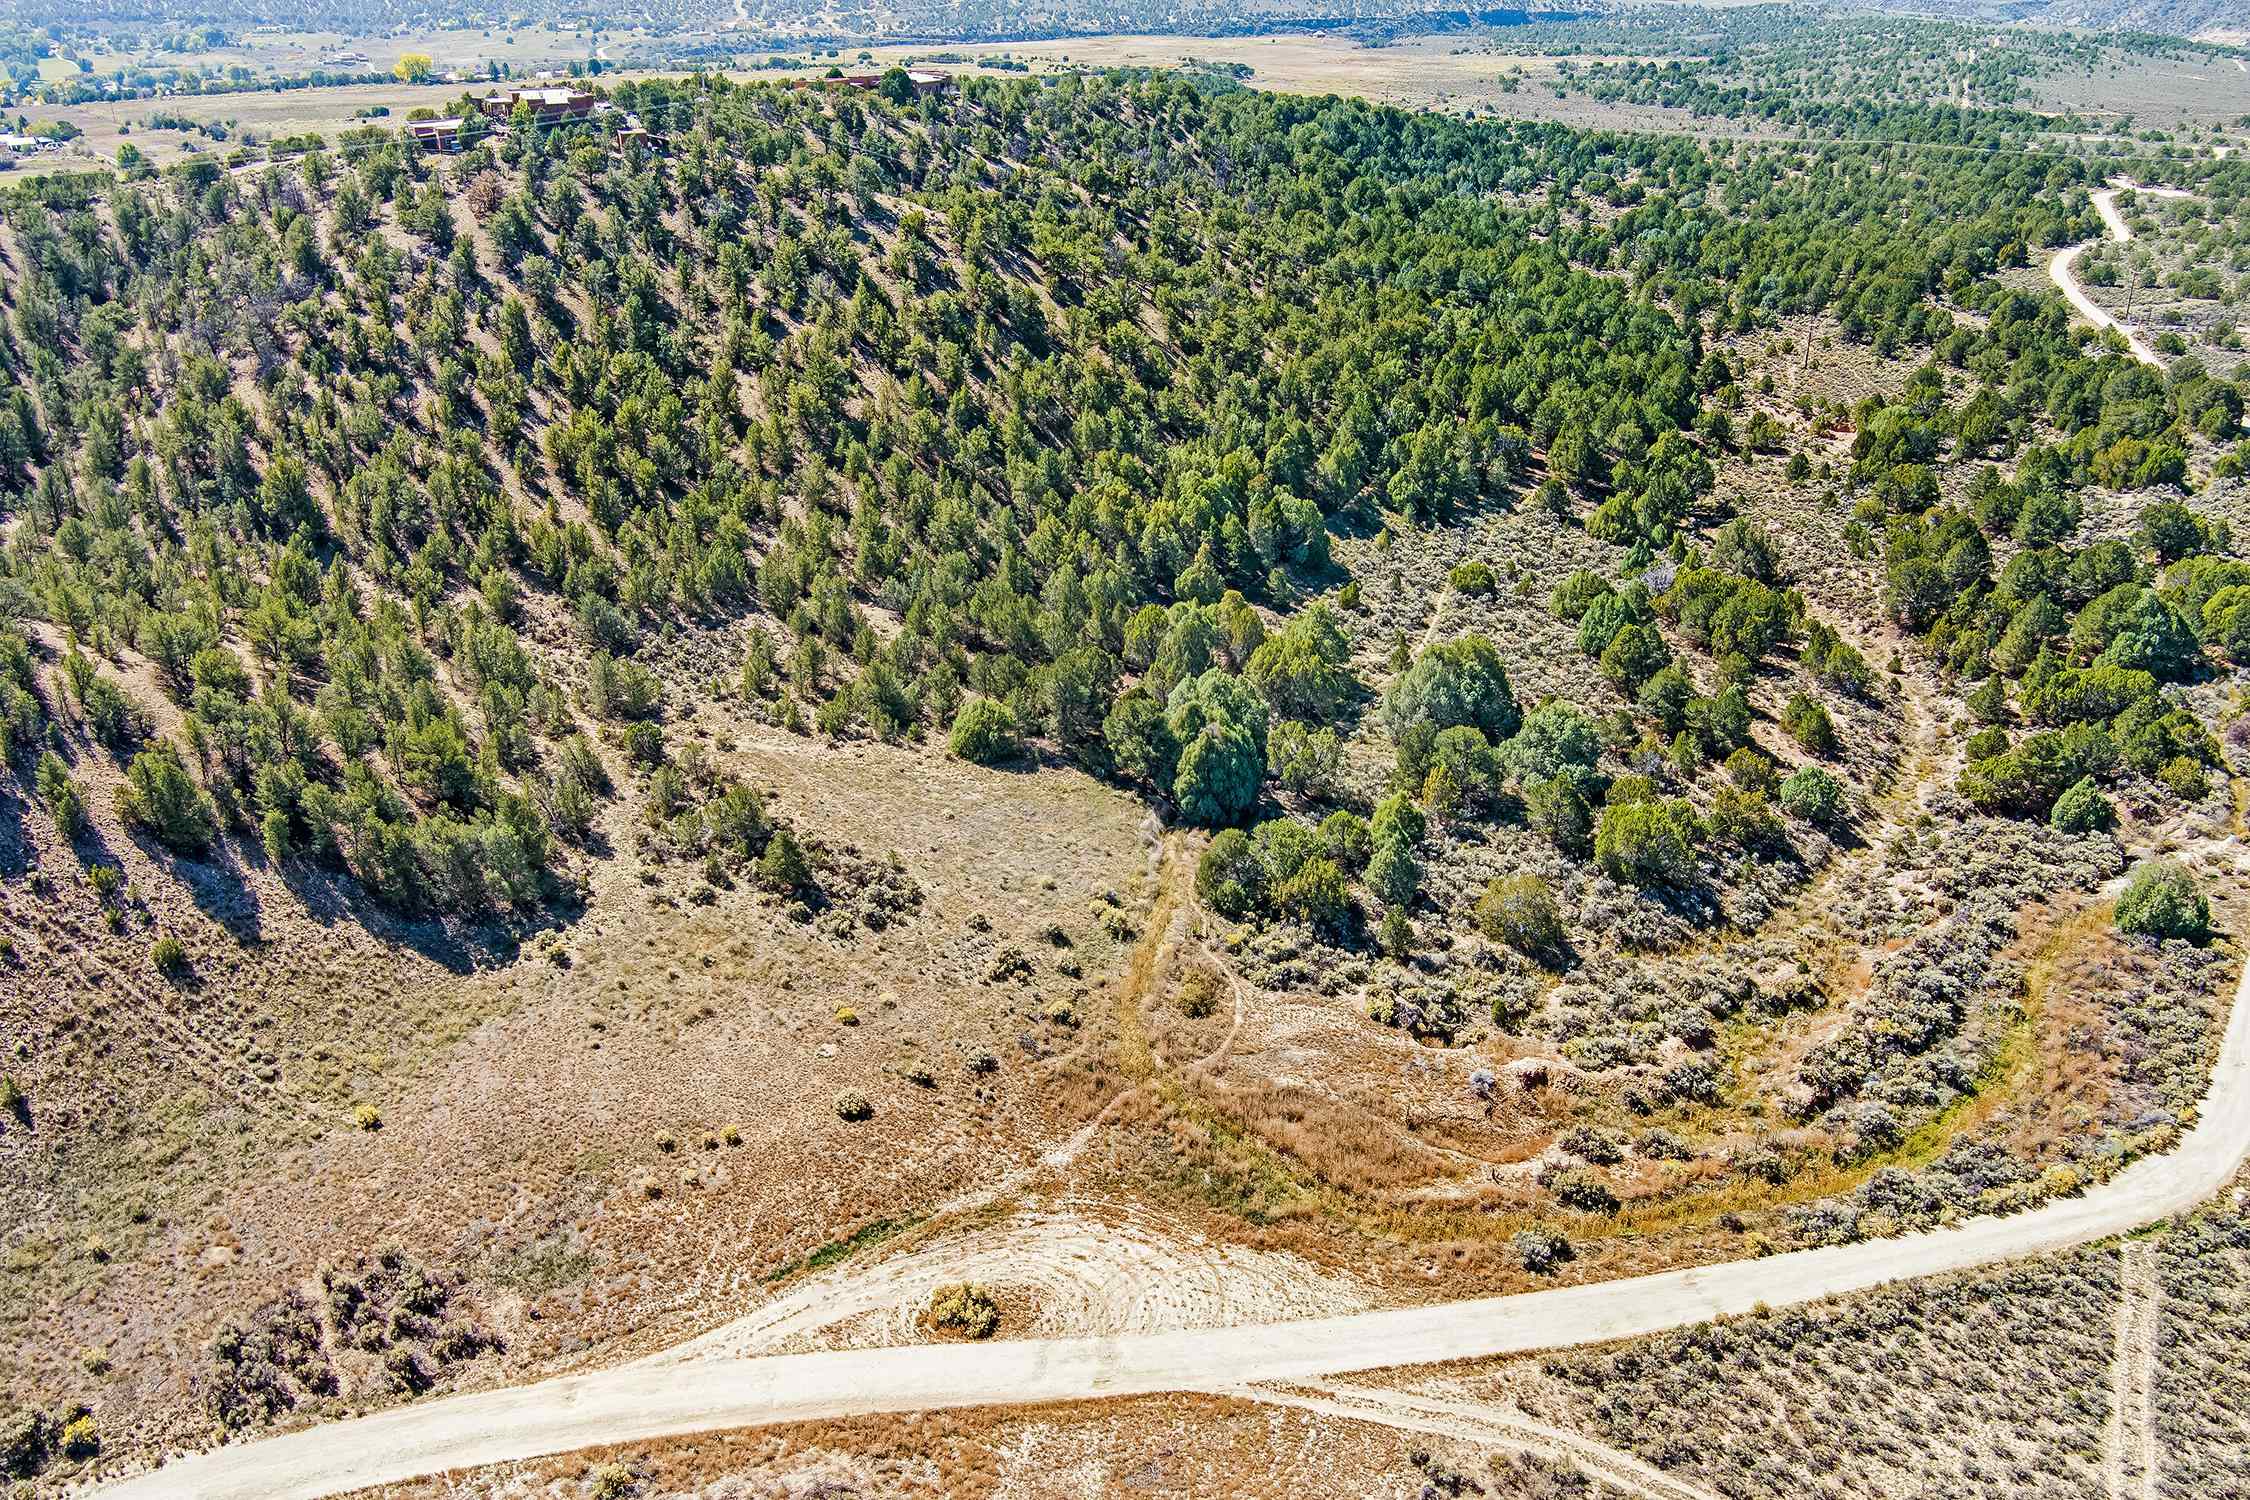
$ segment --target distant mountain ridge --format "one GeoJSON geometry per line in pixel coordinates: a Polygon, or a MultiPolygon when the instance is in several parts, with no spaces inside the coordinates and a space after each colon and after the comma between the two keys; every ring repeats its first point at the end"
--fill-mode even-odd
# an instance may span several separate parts
{"type": "Polygon", "coordinates": [[[2250,34],[2250,9],[2238,0],[2053,0],[2044,7],[2042,19],[2093,29],[2139,30],[2195,38],[2211,34],[2213,38],[2239,41],[2250,34]]]}
{"type": "Polygon", "coordinates": [[[2135,31],[2240,44],[2250,37],[2250,9],[2239,0],[1875,0],[1879,9],[1965,20],[2036,21],[2094,31],[2135,31]]]}

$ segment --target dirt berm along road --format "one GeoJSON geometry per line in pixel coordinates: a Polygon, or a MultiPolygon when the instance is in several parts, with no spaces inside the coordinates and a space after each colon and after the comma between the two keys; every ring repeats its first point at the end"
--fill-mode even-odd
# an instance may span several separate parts
{"type": "Polygon", "coordinates": [[[104,1489],[103,1495],[178,1500],[308,1500],[374,1484],[604,1444],[805,1419],[1181,1391],[1224,1391],[1257,1381],[1314,1379],[1382,1367],[1519,1353],[1629,1337],[2070,1247],[2125,1232],[2190,1208],[2220,1191],[2250,1149],[2250,972],[2238,988],[2209,1091],[2193,1125],[2174,1152],[2136,1161],[2103,1186],[2014,1217],[1976,1219],[1950,1229],[1528,1294],[1281,1323],[1111,1337],[927,1345],[639,1365],[429,1402],[203,1453],[104,1489]]]}

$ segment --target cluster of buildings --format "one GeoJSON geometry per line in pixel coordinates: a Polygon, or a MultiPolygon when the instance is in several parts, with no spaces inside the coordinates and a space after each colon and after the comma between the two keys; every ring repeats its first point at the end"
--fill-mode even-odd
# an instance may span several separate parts
{"type": "Polygon", "coordinates": [[[652,147],[656,139],[634,115],[575,87],[542,84],[500,89],[478,101],[478,129],[471,131],[469,119],[457,117],[407,122],[408,137],[425,150],[447,153],[459,152],[469,140],[486,133],[506,132],[520,110],[527,112],[533,129],[543,129],[620,115],[614,135],[619,152],[652,147]]]}
{"type": "Polygon", "coordinates": [[[9,133],[0,136],[0,162],[12,162],[18,157],[25,157],[48,151],[60,151],[64,144],[50,135],[19,135],[9,133]]]}

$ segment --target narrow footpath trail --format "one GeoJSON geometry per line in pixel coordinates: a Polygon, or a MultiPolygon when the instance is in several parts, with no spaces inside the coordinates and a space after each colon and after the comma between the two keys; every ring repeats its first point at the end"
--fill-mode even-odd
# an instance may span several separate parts
{"type": "Polygon", "coordinates": [[[1272,1324],[1109,1337],[912,1346],[639,1365],[418,1404],[193,1456],[106,1489],[106,1495],[194,1500],[310,1500],[369,1485],[587,1447],[713,1430],[888,1412],[1010,1405],[1178,1391],[1230,1392],[1255,1383],[1303,1383],[1370,1369],[1515,1354],[1620,1339],[2058,1250],[2117,1235],[2191,1208],[2222,1189],[2250,1149],[2250,981],[2238,987],[2209,1092],[2176,1150],[2136,1162],[2103,1186],[2015,1217],[1975,1219],[1951,1229],[1527,1294],[1272,1324]]]}
{"type": "MultiPolygon", "coordinates": [[[[2161,372],[2166,366],[2162,357],[2135,332],[2124,325],[2095,302],[2075,276],[2074,265],[2096,242],[2090,240],[2059,250],[2051,260],[2048,275],[2076,311],[2099,329],[2116,329],[2123,335],[2133,358],[2161,372]]],[[[2112,238],[2123,244],[2134,239],[2132,229],[2116,206],[2116,199],[2123,190],[2157,198],[2182,198],[2193,196],[2183,190],[2139,186],[2120,180],[2110,187],[2094,191],[2091,196],[2097,211],[2112,238]]]]}

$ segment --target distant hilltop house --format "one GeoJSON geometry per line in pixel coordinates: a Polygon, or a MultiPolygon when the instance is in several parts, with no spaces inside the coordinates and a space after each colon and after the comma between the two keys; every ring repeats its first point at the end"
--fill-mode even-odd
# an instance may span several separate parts
{"type": "Polygon", "coordinates": [[[622,157],[655,150],[659,144],[659,138],[644,126],[637,116],[628,114],[616,133],[614,150],[622,157]]]}
{"type": "MultiPolygon", "coordinates": [[[[907,78],[919,95],[928,96],[940,93],[950,86],[952,81],[949,74],[935,70],[907,69],[907,78]]],[[[880,86],[883,74],[878,72],[847,74],[842,81],[850,87],[866,90],[873,90],[880,86]]]]}
{"type": "Polygon", "coordinates": [[[0,150],[12,155],[24,155],[38,152],[59,150],[60,142],[54,139],[23,134],[8,133],[0,135],[0,150]]]}

